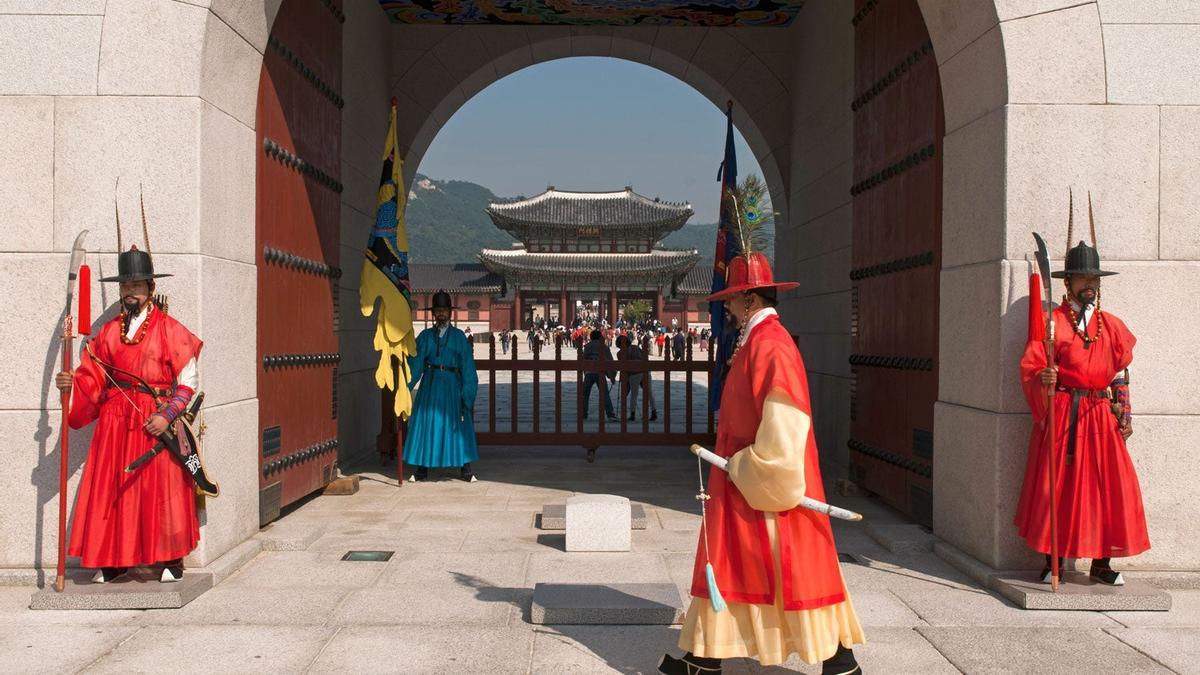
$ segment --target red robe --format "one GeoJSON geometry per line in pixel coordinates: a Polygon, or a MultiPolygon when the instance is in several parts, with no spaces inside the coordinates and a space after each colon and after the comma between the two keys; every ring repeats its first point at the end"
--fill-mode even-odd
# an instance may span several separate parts
{"type": "MultiPolygon", "coordinates": [[[[1059,390],[1054,397],[1055,433],[1054,456],[1056,461],[1058,550],[1060,556],[1076,558],[1098,558],[1136,555],[1150,548],[1138,479],[1108,399],[1081,397],[1079,406],[1074,463],[1066,463],[1071,394],[1059,390]]],[[[1034,551],[1050,553],[1050,541],[1045,392],[1039,374],[1047,365],[1043,342],[1030,342],[1021,361],[1021,375],[1035,421],[1030,443],[1024,482],[1015,520],[1020,535],[1034,551]]],[[[1103,312],[1103,333],[1088,349],[1072,328],[1069,309],[1060,305],[1053,310],[1056,338],[1054,347],[1059,386],[1092,390],[1106,390],[1116,375],[1130,364],[1136,339],[1123,323],[1110,313],[1103,312]]],[[[1095,311],[1086,330],[1089,336],[1096,334],[1099,312],[1095,311]]]]}
{"type": "MultiPolygon", "coordinates": [[[[75,429],[97,420],[73,515],[69,555],[81,557],[84,568],[141,566],[182,557],[194,549],[200,538],[192,482],[177,459],[165,450],[130,475],[123,472],[126,466],[153,446],[156,440],[142,429],[145,421],[158,408],[153,396],[133,389],[117,390],[85,350],[75,376],[69,423],[75,429]]],[[[171,390],[181,369],[201,352],[202,342],[171,316],[155,308],[146,319],[145,333],[139,344],[127,345],[121,341],[122,323],[120,315],[104,325],[90,345],[97,358],[120,369],[134,373],[152,386],[171,390]]],[[[128,376],[113,373],[117,381],[129,381],[128,376]]]]}
{"type": "MultiPolygon", "coordinates": [[[[754,443],[766,398],[773,389],[785,392],[800,411],[812,415],[806,376],[800,353],[777,316],[771,315],[755,326],[734,358],[723,387],[715,453],[726,458],[754,443]]],[[[775,601],[774,562],[763,513],[752,508],[724,470],[710,469],[706,527],[711,558],[720,594],[730,602],[770,605],[775,601]]],[[[785,610],[806,610],[844,602],[845,591],[828,516],[800,507],[777,513],[783,587],[782,594],[785,610]]],[[[814,434],[810,426],[805,449],[805,496],[825,502],[814,434]]],[[[698,545],[691,592],[693,596],[709,598],[705,574],[705,551],[702,538],[698,545]]]]}

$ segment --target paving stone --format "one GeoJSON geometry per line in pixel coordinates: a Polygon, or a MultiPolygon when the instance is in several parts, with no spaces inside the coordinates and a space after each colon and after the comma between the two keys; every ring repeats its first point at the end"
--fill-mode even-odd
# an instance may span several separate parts
{"type": "Polygon", "coordinates": [[[214,585],[219,584],[255,558],[262,550],[261,541],[253,538],[240,544],[224,554],[214,561],[199,570],[212,574],[214,585]]]}
{"type": "Polygon", "coordinates": [[[507,625],[511,607],[520,606],[522,589],[495,586],[469,579],[460,579],[438,584],[425,582],[398,584],[389,587],[377,586],[353,591],[338,608],[331,619],[333,623],[344,625],[362,625],[489,626],[493,627],[507,625]]]}
{"type": "Polygon", "coordinates": [[[310,588],[282,587],[262,589],[225,583],[220,585],[181,609],[148,610],[137,620],[140,625],[264,625],[289,626],[321,626],[327,623],[341,602],[353,589],[342,587],[314,587],[310,588]]]}
{"type": "Polygon", "coordinates": [[[580,494],[568,498],[566,505],[566,551],[571,552],[608,551],[629,551],[631,544],[631,508],[628,498],[614,495],[596,494],[580,494]]]}
{"type": "Polygon", "coordinates": [[[168,672],[207,675],[215,672],[244,673],[299,673],[311,662],[336,629],[322,627],[245,626],[158,626],[144,628],[89,667],[86,672],[119,674],[168,672]],[[197,651],[202,644],[213,647],[197,651]]]}
{"type": "Polygon", "coordinates": [[[52,570],[48,573],[42,570],[31,568],[4,568],[0,570],[0,586],[13,586],[30,587],[37,586],[46,578],[50,578],[52,582],[57,571],[52,570]]]}
{"type": "Polygon", "coordinates": [[[538,584],[534,587],[532,610],[532,621],[536,624],[569,624],[666,625],[682,623],[683,615],[682,601],[674,583],[640,584],[538,584]]]}
{"type": "Polygon", "coordinates": [[[135,626],[9,626],[0,632],[0,657],[4,661],[6,670],[32,675],[39,674],[54,675],[67,672],[75,672],[109,651],[115,646],[138,630],[135,626]]]}
{"type": "Polygon", "coordinates": [[[1190,675],[1200,675],[1200,627],[1157,627],[1155,628],[1133,628],[1105,629],[1105,631],[1130,646],[1178,673],[1190,675]]]}
{"type": "MultiPolygon", "coordinates": [[[[566,529],[566,504],[545,504],[542,508],[539,524],[539,529],[554,531],[566,529]]],[[[642,530],[647,529],[647,514],[644,506],[640,504],[631,504],[631,530],[642,530]]]]}
{"type": "Polygon", "coordinates": [[[534,529],[534,515],[532,511],[524,512],[502,510],[493,512],[446,510],[448,511],[423,511],[414,513],[405,521],[406,529],[442,529],[463,531],[472,530],[483,530],[494,532],[509,530],[518,531],[525,531],[534,529]]]}
{"type": "Polygon", "coordinates": [[[531,553],[524,585],[531,587],[538,583],[656,583],[669,581],[670,577],[661,557],[655,553],[592,552],[585,553],[548,552],[544,553],[531,553]]]}
{"type": "Polygon", "coordinates": [[[159,583],[160,572],[139,568],[132,571],[124,578],[105,584],[91,583],[90,579],[94,572],[81,570],[67,576],[64,592],[60,593],[49,587],[34,592],[29,609],[40,610],[112,610],[135,609],[181,608],[213,587],[212,574],[186,570],[182,581],[171,583],[159,583]]]}
{"type": "Polygon", "coordinates": [[[679,628],[675,626],[617,626],[566,625],[537,627],[535,635],[530,673],[650,673],[664,652],[678,653],[677,648],[679,628]]]}
{"type": "Polygon", "coordinates": [[[1170,673],[1167,669],[1105,632],[1081,628],[1065,629],[970,626],[966,627],[923,627],[915,629],[928,640],[956,667],[964,673],[987,675],[1005,673],[1170,673]]]}
{"type": "Polygon", "coordinates": [[[402,630],[384,626],[350,626],[342,629],[329,642],[307,672],[336,674],[351,673],[471,673],[528,674],[534,631],[532,627],[494,628],[439,626],[435,627],[407,626],[402,630]]]}
{"type": "Polygon", "coordinates": [[[298,519],[290,520],[284,520],[274,521],[253,537],[260,542],[263,550],[268,551],[302,551],[307,549],[324,534],[326,528],[313,526],[298,519]]]}
{"type": "Polygon", "coordinates": [[[223,586],[264,589],[290,588],[297,589],[354,588],[367,586],[377,579],[389,563],[368,561],[342,561],[343,552],[282,551],[264,553],[251,565],[234,574],[223,586]]]}
{"type": "Polygon", "coordinates": [[[880,523],[868,521],[864,525],[864,531],[884,548],[893,553],[900,554],[922,553],[932,551],[935,543],[939,541],[937,537],[918,524],[894,524],[880,523]]]}
{"type": "Polygon", "coordinates": [[[499,553],[461,552],[453,553],[409,554],[392,560],[376,582],[379,586],[388,586],[401,583],[428,583],[435,584],[458,580],[465,582],[470,580],[487,585],[513,587],[520,586],[525,577],[528,553],[499,553]]]}
{"type": "Polygon", "coordinates": [[[1168,611],[1171,607],[1171,595],[1141,580],[1127,579],[1124,586],[1114,587],[1093,581],[1087,574],[1075,572],[1066,573],[1061,580],[1057,594],[1052,592],[1049,585],[1041,583],[1039,572],[1020,572],[1001,574],[993,577],[991,587],[1019,607],[1032,610],[1137,611],[1168,611]]]}
{"type": "Polygon", "coordinates": [[[315,552],[337,552],[341,554],[351,550],[388,550],[416,552],[452,552],[460,549],[468,533],[451,529],[446,530],[407,528],[392,530],[379,529],[366,530],[359,534],[350,535],[338,534],[327,534],[313,544],[309,550],[315,552]]]}
{"type": "Polygon", "coordinates": [[[653,529],[634,533],[632,540],[632,550],[640,552],[695,552],[697,544],[697,533],[679,530],[673,530],[653,529]]]}
{"type": "Polygon", "coordinates": [[[1168,592],[1171,597],[1171,610],[1167,612],[1123,612],[1119,611],[1107,612],[1107,616],[1128,627],[1165,627],[1169,626],[1184,627],[1200,627],[1200,591],[1186,590],[1180,591],[1172,590],[1168,592]]]}
{"type": "Polygon", "coordinates": [[[850,597],[861,624],[868,632],[868,639],[870,639],[870,629],[878,627],[912,627],[926,625],[922,619],[890,591],[884,590],[850,589],[850,597]]]}
{"type": "Polygon", "coordinates": [[[968,590],[952,589],[925,584],[895,586],[890,589],[911,609],[926,622],[933,626],[1012,627],[1056,627],[1091,628],[1117,627],[1112,620],[1102,613],[1046,610],[1034,612],[1015,607],[996,595],[982,589],[968,590]]]}

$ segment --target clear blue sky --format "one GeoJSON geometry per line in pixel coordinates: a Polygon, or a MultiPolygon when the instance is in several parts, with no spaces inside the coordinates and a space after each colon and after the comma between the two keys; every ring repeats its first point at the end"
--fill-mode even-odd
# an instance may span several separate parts
{"type": "MultiPolygon", "coordinates": [[[[568,190],[615,190],[631,184],[638,193],[668,201],[690,201],[696,214],[690,223],[716,222],[719,202],[718,168],[723,156],[725,124],[723,111],[687,84],[654,68],[614,58],[576,57],[535,65],[503,78],[473,97],[457,112],[435,138],[417,171],[432,178],[466,180],[488,187],[499,196],[536,195],[549,185],[568,190]]],[[[739,176],[762,172],[740,133],[736,133],[739,176]]]]}

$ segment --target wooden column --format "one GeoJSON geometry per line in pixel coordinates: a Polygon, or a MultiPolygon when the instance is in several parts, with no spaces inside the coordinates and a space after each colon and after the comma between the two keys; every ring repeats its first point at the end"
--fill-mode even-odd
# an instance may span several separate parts
{"type": "Polygon", "coordinates": [[[570,325],[570,320],[568,317],[568,307],[567,309],[568,295],[565,285],[560,292],[560,301],[559,320],[562,325],[570,325]]]}
{"type": "Polygon", "coordinates": [[[660,288],[655,291],[653,303],[654,311],[654,318],[664,323],[670,323],[663,320],[664,307],[662,289],[660,288]]]}
{"type": "Polygon", "coordinates": [[[513,306],[514,318],[513,317],[512,328],[515,330],[524,330],[525,328],[523,321],[523,310],[521,294],[520,290],[516,290],[513,306]]]}
{"type": "Polygon", "coordinates": [[[609,314],[608,319],[610,325],[615,325],[617,320],[617,302],[615,289],[609,290],[608,303],[608,310],[609,314]]]}

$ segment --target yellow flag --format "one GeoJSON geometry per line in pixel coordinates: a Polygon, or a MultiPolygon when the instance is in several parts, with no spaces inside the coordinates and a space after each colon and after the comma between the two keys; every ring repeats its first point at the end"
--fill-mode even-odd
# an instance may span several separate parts
{"type": "Polygon", "coordinates": [[[398,154],[396,119],[396,103],[393,99],[390,112],[389,125],[383,156],[383,165],[377,198],[376,219],[368,240],[360,283],[360,306],[364,317],[376,312],[377,324],[373,346],[381,354],[376,373],[377,386],[395,391],[395,413],[405,419],[411,412],[412,400],[408,384],[412,379],[406,358],[416,354],[416,344],[412,316],[413,311],[408,263],[408,244],[404,221],[406,198],[402,176],[402,161],[398,154]],[[398,358],[403,382],[394,381],[392,357],[398,358]]]}

